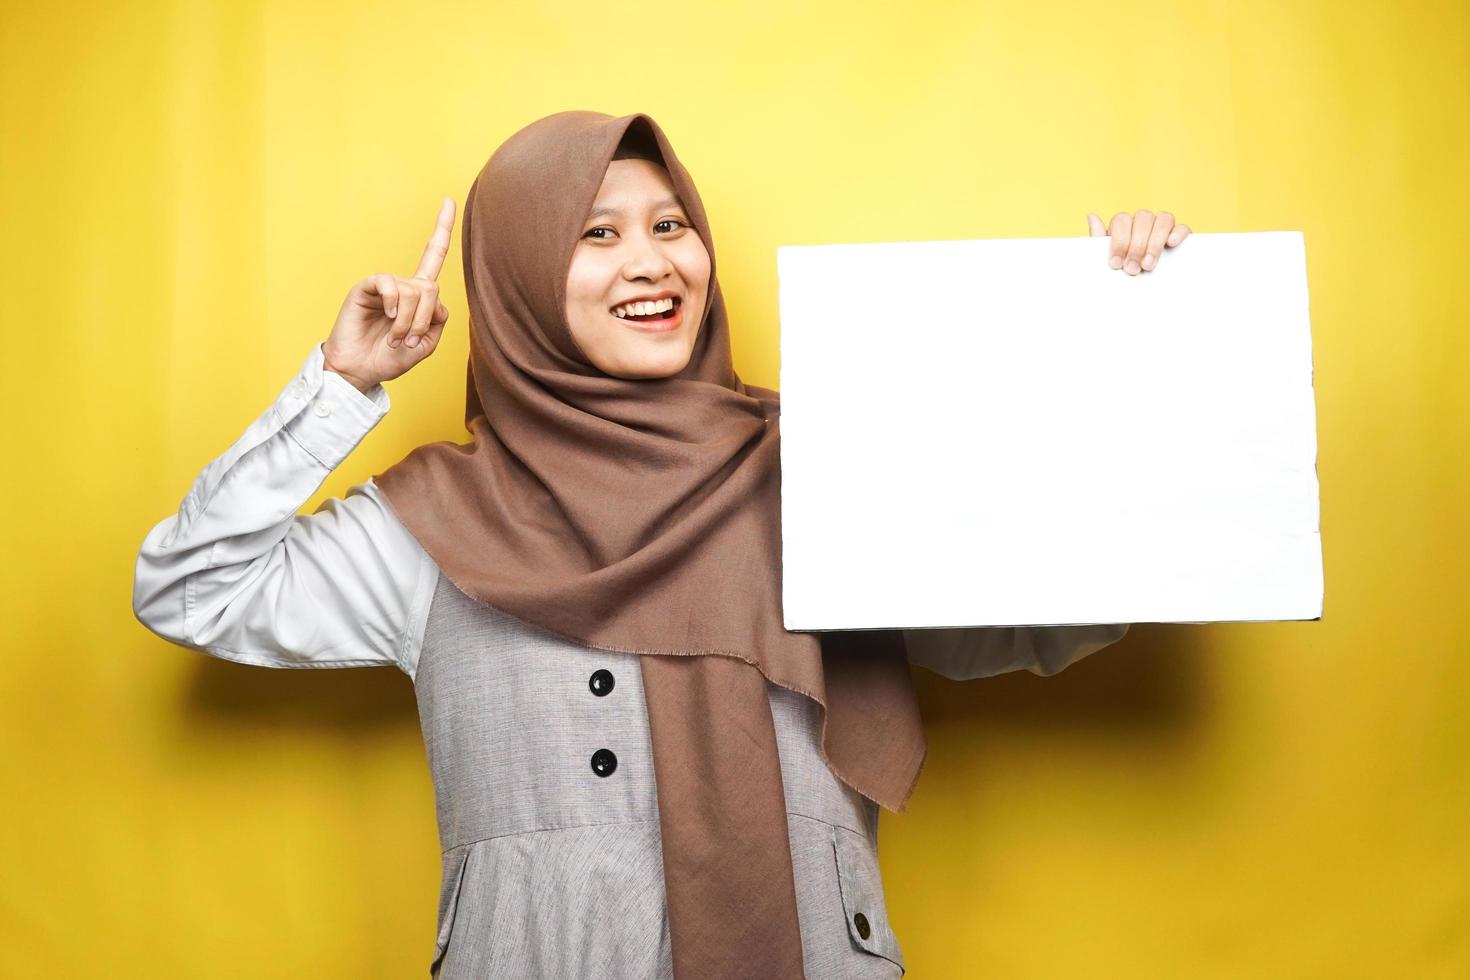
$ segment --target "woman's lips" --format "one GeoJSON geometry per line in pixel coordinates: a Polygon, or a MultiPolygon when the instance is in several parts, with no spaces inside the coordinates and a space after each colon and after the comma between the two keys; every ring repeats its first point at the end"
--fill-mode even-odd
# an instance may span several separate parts
{"type": "Polygon", "coordinates": [[[673,311],[673,315],[667,319],[661,318],[645,321],[640,321],[614,316],[623,325],[641,332],[650,333],[660,333],[667,332],[677,329],[682,321],[683,303],[677,303],[673,311]]]}

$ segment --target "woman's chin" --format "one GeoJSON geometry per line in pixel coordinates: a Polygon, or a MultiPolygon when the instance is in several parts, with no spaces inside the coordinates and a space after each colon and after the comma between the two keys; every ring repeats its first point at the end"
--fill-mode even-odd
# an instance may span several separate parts
{"type": "Polygon", "coordinates": [[[644,380],[668,377],[678,374],[688,365],[692,351],[692,346],[684,343],[661,343],[655,344],[637,345],[645,349],[627,351],[613,364],[598,366],[607,374],[631,380],[644,380]]]}
{"type": "Polygon", "coordinates": [[[663,365],[649,365],[631,369],[619,376],[631,380],[652,380],[674,376],[684,369],[688,362],[686,359],[680,362],[663,365]]]}

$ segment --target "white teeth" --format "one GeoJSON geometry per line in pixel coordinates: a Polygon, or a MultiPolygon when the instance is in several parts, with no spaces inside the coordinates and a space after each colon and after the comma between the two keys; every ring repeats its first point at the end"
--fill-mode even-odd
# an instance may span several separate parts
{"type": "Polygon", "coordinates": [[[673,308],[675,302],[671,296],[657,301],[633,303],[614,308],[614,315],[620,317],[648,315],[667,311],[673,308]]]}

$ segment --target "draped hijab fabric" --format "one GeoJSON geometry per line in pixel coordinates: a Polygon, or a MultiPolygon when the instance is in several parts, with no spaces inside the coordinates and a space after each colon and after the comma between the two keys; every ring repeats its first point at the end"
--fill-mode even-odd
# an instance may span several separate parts
{"type": "Polygon", "coordinates": [[[596,649],[640,654],[652,744],[675,976],[682,980],[735,977],[802,978],[802,956],[784,794],[766,681],[803,694],[823,707],[821,754],[839,780],[888,809],[901,812],[918,778],[926,747],[900,631],[793,633],[782,628],[778,393],[742,383],[733,369],[728,325],[707,218],[693,181],[652,117],[568,110],[521,128],[494,152],[471,186],[463,213],[462,244],[471,336],[465,420],[473,441],[422,445],[375,478],[395,513],[464,594],[539,628],[596,649]],[[566,324],[565,293],[572,254],[614,152],[633,125],[652,135],[686,212],[710,254],[710,282],[693,353],[686,368],[668,378],[631,380],[603,374],[579,348],[566,324]]]}

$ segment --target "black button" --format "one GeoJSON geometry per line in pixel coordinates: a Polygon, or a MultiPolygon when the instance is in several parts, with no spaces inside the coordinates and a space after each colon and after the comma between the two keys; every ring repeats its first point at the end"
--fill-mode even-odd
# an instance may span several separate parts
{"type": "Polygon", "coordinates": [[[613,690],[615,684],[613,675],[609,670],[599,669],[592,674],[589,681],[589,688],[595,696],[605,696],[613,690]]]}
{"type": "Polygon", "coordinates": [[[617,759],[614,753],[608,749],[604,748],[596,751],[591,758],[591,765],[593,770],[598,776],[605,777],[610,775],[615,771],[617,764],[617,759]]]}
{"type": "Polygon", "coordinates": [[[854,915],[853,921],[861,938],[865,940],[870,937],[871,931],[869,923],[866,917],[863,913],[859,912],[854,915]]]}

